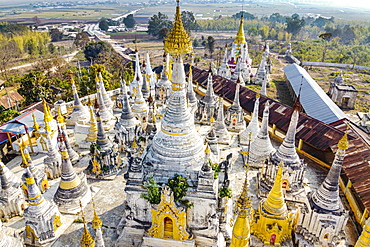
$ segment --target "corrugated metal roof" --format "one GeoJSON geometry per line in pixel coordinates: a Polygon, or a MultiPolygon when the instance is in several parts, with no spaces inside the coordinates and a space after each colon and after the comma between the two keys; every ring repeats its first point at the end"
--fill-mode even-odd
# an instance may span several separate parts
{"type": "Polygon", "coordinates": [[[17,105],[18,104],[19,104],[25,99],[16,91],[14,91],[0,97],[0,105],[4,106],[5,109],[8,109],[17,105]]]}
{"type": "MultiPolygon", "coordinates": [[[[296,138],[301,139],[306,143],[322,151],[330,149],[330,147],[338,142],[343,135],[343,132],[321,121],[303,113],[300,114],[296,138]]],[[[261,95],[259,105],[259,116],[262,117],[264,106],[268,99],[270,102],[270,111],[269,124],[275,124],[280,129],[286,132],[289,125],[292,112],[292,108],[265,96],[261,95]]],[[[214,74],[213,79],[213,87],[216,94],[221,95],[228,101],[232,102],[234,98],[235,88],[235,83],[220,76],[214,74]]],[[[253,111],[256,93],[253,91],[245,87],[240,87],[240,103],[243,109],[249,112],[253,111]]],[[[202,70],[194,67],[193,72],[193,80],[197,82],[204,87],[206,87],[208,74],[208,71],[202,70]]],[[[186,71],[189,66],[185,66],[186,71]]]]}
{"type": "Polygon", "coordinates": [[[28,111],[6,123],[1,126],[0,125],[0,130],[3,131],[12,133],[16,133],[25,134],[29,131],[33,131],[33,121],[32,114],[34,114],[38,123],[43,123],[44,114],[38,110],[34,109],[35,110],[28,111]]]}
{"type": "Polygon", "coordinates": [[[329,124],[347,117],[345,113],[334,103],[316,82],[307,72],[305,69],[296,64],[291,64],[283,68],[286,76],[294,91],[296,96],[298,95],[301,87],[300,101],[307,115],[311,116],[317,119],[329,124]]]}
{"type": "MultiPolygon", "coordinates": [[[[370,212],[370,178],[369,174],[370,166],[370,140],[367,134],[360,129],[356,126],[350,123],[350,127],[347,133],[355,138],[349,141],[349,146],[346,152],[345,157],[343,161],[343,169],[347,176],[351,181],[354,189],[364,205],[370,212]]],[[[343,121],[337,121],[331,125],[340,130],[345,131],[347,127],[346,123],[343,121]]],[[[337,150],[337,145],[334,145],[332,148],[335,153],[337,150]]]]}

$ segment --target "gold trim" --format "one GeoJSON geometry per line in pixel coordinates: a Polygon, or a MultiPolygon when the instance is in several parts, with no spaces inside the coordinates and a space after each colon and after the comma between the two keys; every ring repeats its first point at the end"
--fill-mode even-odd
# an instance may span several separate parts
{"type": "Polygon", "coordinates": [[[181,136],[189,134],[187,133],[181,133],[183,134],[177,133],[173,133],[166,131],[162,128],[161,127],[161,131],[165,133],[166,134],[174,136],[181,136]]]}
{"type": "Polygon", "coordinates": [[[61,181],[59,187],[62,189],[69,189],[76,188],[81,182],[80,178],[77,175],[76,178],[74,180],[70,181],[61,181]]]}

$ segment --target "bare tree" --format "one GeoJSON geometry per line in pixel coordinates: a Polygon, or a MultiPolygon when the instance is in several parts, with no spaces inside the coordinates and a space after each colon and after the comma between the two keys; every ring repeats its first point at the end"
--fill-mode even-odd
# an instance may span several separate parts
{"type": "Polygon", "coordinates": [[[5,80],[8,80],[9,70],[9,66],[12,61],[20,56],[20,51],[15,41],[13,40],[7,40],[9,41],[4,41],[0,43],[0,72],[2,76],[3,76],[5,80]]]}

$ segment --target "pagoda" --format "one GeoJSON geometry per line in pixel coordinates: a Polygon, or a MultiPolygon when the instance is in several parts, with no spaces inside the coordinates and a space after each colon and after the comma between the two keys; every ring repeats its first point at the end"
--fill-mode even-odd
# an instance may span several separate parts
{"type": "Polygon", "coordinates": [[[139,57],[138,51],[136,48],[135,53],[135,72],[133,80],[129,85],[129,89],[131,94],[131,98],[134,99],[136,96],[137,91],[138,93],[139,87],[142,87],[143,77],[141,71],[139,57]]]}
{"type": "MultiPolygon", "coordinates": [[[[138,88],[134,88],[134,95],[135,93],[134,101],[132,107],[132,111],[135,117],[139,120],[143,127],[147,122],[148,120],[148,112],[149,108],[147,103],[144,98],[142,92],[141,87],[139,84],[138,88]]],[[[143,84],[145,83],[141,82],[139,77],[137,75],[137,80],[143,84]]]]}
{"type": "Polygon", "coordinates": [[[89,105],[90,116],[90,120],[89,124],[88,133],[85,139],[86,140],[84,140],[77,144],[80,148],[89,149],[91,145],[92,144],[96,142],[97,138],[97,123],[96,119],[95,114],[92,107],[90,106],[89,105]]]}
{"type": "Polygon", "coordinates": [[[173,27],[165,40],[164,50],[172,56],[173,64],[171,91],[166,110],[163,116],[160,127],[142,154],[140,164],[133,160],[128,168],[127,181],[125,191],[127,195],[125,205],[127,205],[125,215],[131,215],[125,218],[125,226],[115,246],[132,246],[142,243],[142,246],[202,246],[217,245],[223,237],[220,231],[217,211],[218,199],[217,195],[218,187],[218,180],[214,175],[209,163],[209,149],[205,149],[201,136],[197,133],[194,123],[194,117],[187,104],[187,90],[186,77],[183,62],[183,56],[192,52],[191,41],[182,24],[179,3],[178,3],[173,27]],[[140,195],[147,193],[143,186],[147,186],[147,181],[152,181],[164,187],[170,180],[180,176],[185,180],[189,188],[183,199],[194,205],[190,210],[184,210],[181,202],[171,203],[171,192],[166,190],[162,192],[165,197],[160,202],[168,205],[151,203],[140,195]],[[147,227],[151,227],[147,237],[143,229],[147,227]],[[190,235],[194,235],[194,240],[189,239],[190,235]]]}
{"type": "Polygon", "coordinates": [[[42,195],[29,168],[26,168],[25,176],[27,189],[28,193],[28,198],[29,206],[24,212],[25,224],[24,241],[27,246],[42,246],[55,240],[56,236],[56,232],[58,228],[62,225],[61,219],[61,215],[56,204],[45,199],[42,195]]]}
{"type": "Polygon", "coordinates": [[[113,114],[111,109],[108,108],[105,104],[104,98],[101,90],[101,86],[100,79],[98,78],[96,78],[97,93],[97,98],[96,105],[99,109],[100,114],[103,124],[104,129],[108,131],[113,128],[114,125],[116,121],[116,119],[113,114]]]}
{"type": "Polygon", "coordinates": [[[105,87],[103,79],[101,72],[100,70],[99,72],[99,86],[100,90],[104,103],[104,104],[108,109],[108,110],[112,111],[114,104],[114,103],[111,99],[106,90],[105,87]]]}
{"type": "Polygon", "coordinates": [[[197,107],[198,101],[195,94],[193,87],[193,71],[192,73],[193,65],[193,59],[192,57],[189,69],[188,83],[187,92],[188,106],[190,107],[190,111],[194,114],[197,109],[197,107]]]}
{"type": "Polygon", "coordinates": [[[348,147],[348,138],[346,132],[338,144],[338,148],[334,160],[324,181],[316,191],[308,194],[309,203],[306,208],[301,208],[301,210],[297,224],[295,228],[296,243],[300,246],[321,246],[325,247],[334,246],[338,246],[339,242],[345,239],[345,227],[349,216],[347,211],[343,205],[339,193],[339,180],[343,161],[345,156],[345,152],[348,147]]]}
{"type": "Polygon", "coordinates": [[[82,105],[78,95],[74,79],[73,78],[73,74],[74,73],[70,72],[70,82],[72,86],[73,97],[74,99],[73,104],[73,108],[72,112],[68,118],[66,120],[66,124],[74,126],[77,123],[82,124],[86,124],[89,120],[89,112],[86,106],[82,105]]]}
{"type": "Polygon", "coordinates": [[[227,110],[225,116],[225,122],[227,127],[229,131],[239,132],[244,130],[246,127],[246,123],[244,119],[244,111],[240,105],[239,94],[241,79],[241,74],[236,84],[235,94],[233,103],[227,110]]]}
{"type": "Polygon", "coordinates": [[[259,193],[262,194],[266,193],[272,187],[280,162],[284,162],[283,177],[283,186],[286,192],[286,196],[288,200],[299,200],[299,197],[305,197],[304,193],[304,187],[303,182],[306,165],[298,156],[295,146],[295,138],[299,115],[299,111],[301,110],[300,97],[298,96],[292,108],[292,115],[286,135],[282,143],[276,152],[274,152],[268,160],[268,164],[266,165],[266,169],[262,169],[259,184],[259,193]]]}
{"type": "Polygon", "coordinates": [[[72,164],[68,155],[68,152],[64,144],[65,136],[60,132],[58,136],[62,158],[62,174],[58,189],[54,195],[54,201],[58,206],[59,210],[64,213],[75,214],[79,213],[80,201],[84,207],[91,199],[91,193],[90,188],[87,183],[86,176],[81,172],[81,177],[77,175],[72,166],[72,164]]]}
{"type": "Polygon", "coordinates": [[[165,52],[163,55],[163,67],[161,77],[158,81],[155,88],[155,97],[159,104],[165,104],[170,95],[171,88],[172,84],[170,80],[169,81],[170,73],[170,59],[169,54],[165,52]]]}
{"type": "Polygon", "coordinates": [[[292,238],[292,235],[291,235],[293,227],[294,213],[288,212],[287,206],[285,202],[282,186],[283,172],[283,168],[279,167],[277,172],[275,181],[266,199],[260,201],[258,209],[254,216],[255,222],[253,223],[252,232],[257,237],[262,240],[263,244],[268,245],[281,245],[283,242],[292,238]]]}
{"type": "Polygon", "coordinates": [[[270,105],[268,101],[267,101],[264,108],[263,115],[262,124],[260,130],[259,130],[256,138],[251,142],[249,152],[249,156],[250,166],[255,167],[262,167],[266,159],[268,159],[272,153],[276,151],[274,147],[272,145],[269,135],[268,129],[269,109],[270,105]]]}
{"type": "MultiPolygon", "coordinates": [[[[15,216],[23,216],[23,212],[26,207],[26,203],[22,189],[19,187],[15,187],[11,186],[5,174],[3,167],[0,166],[0,180],[1,184],[0,197],[0,221],[7,221],[11,218],[15,216]]],[[[0,242],[1,244],[1,239],[0,242]]]]}
{"type": "Polygon", "coordinates": [[[231,136],[228,130],[227,129],[225,122],[224,113],[224,106],[222,97],[219,97],[219,102],[217,118],[215,122],[214,127],[215,134],[217,138],[217,142],[220,144],[224,144],[229,145],[231,141],[231,136]]]}
{"type": "Polygon", "coordinates": [[[198,107],[195,113],[195,121],[198,123],[205,124],[209,125],[212,121],[213,123],[217,117],[216,115],[218,107],[217,97],[214,93],[213,86],[212,73],[210,68],[209,72],[207,86],[206,94],[198,101],[198,107]]]}
{"type": "Polygon", "coordinates": [[[61,165],[62,161],[60,153],[57,150],[52,144],[51,139],[49,132],[47,132],[47,140],[48,150],[47,157],[44,158],[45,173],[49,179],[55,179],[60,177],[61,175],[61,165]]]}
{"type": "Polygon", "coordinates": [[[148,81],[150,88],[151,94],[155,95],[156,78],[156,76],[152,69],[151,63],[150,60],[149,52],[147,52],[146,55],[146,61],[145,76],[147,81],[148,81]]]}
{"type": "Polygon", "coordinates": [[[253,84],[261,85],[266,84],[266,88],[270,86],[270,73],[268,69],[266,69],[267,67],[267,62],[266,62],[268,54],[269,54],[268,52],[264,51],[262,55],[262,58],[258,69],[253,81],[255,83],[253,84]]]}
{"type": "Polygon", "coordinates": [[[250,142],[253,142],[257,135],[260,129],[259,124],[258,116],[259,110],[259,103],[260,95],[258,94],[256,94],[255,102],[253,111],[252,115],[251,120],[248,125],[246,129],[241,132],[239,136],[240,144],[245,145],[249,145],[250,142]]]}
{"type": "Polygon", "coordinates": [[[231,77],[231,72],[229,67],[227,63],[228,59],[228,48],[226,43],[225,47],[225,51],[223,61],[219,69],[218,70],[217,74],[227,79],[230,79],[231,77]]]}
{"type": "Polygon", "coordinates": [[[98,111],[97,116],[97,124],[98,128],[96,144],[90,147],[90,154],[91,158],[88,166],[85,171],[88,177],[93,178],[104,178],[116,175],[120,171],[118,159],[119,155],[115,147],[107,136],[103,128],[99,113],[98,111]]]}

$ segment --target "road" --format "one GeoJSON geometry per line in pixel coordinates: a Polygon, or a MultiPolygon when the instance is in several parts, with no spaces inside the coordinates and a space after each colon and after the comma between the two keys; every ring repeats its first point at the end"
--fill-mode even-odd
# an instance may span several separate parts
{"type": "MultiPolygon", "coordinates": [[[[7,69],[7,70],[11,71],[9,70],[15,70],[23,68],[32,66],[38,63],[38,61],[30,63],[29,63],[17,66],[7,69]]],[[[67,63],[71,61],[73,58],[78,52],[79,51],[75,51],[75,52],[61,56],[66,60],[67,63]]],[[[2,72],[1,70],[0,73],[2,72]]],[[[49,58],[48,60],[50,60],[49,58]]]]}

